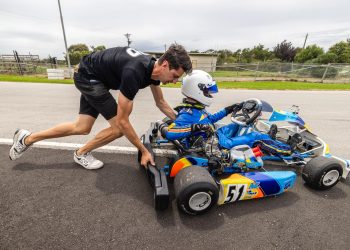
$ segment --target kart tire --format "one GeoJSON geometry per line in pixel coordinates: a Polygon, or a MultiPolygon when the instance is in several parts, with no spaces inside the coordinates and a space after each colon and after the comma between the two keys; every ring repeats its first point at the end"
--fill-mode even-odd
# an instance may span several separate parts
{"type": "Polygon", "coordinates": [[[175,196],[177,200],[177,204],[180,209],[184,212],[191,215],[196,215],[204,213],[211,209],[212,206],[218,202],[219,194],[219,190],[217,184],[213,178],[205,168],[198,166],[191,166],[183,169],[175,176],[174,185],[175,192],[175,196]]]}
{"type": "MultiPolygon", "coordinates": [[[[141,163],[141,159],[142,155],[140,150],[138,150],[137,157],[138,163],[140,164],[141,163]]],[[[140,138],[142,144],[144,144],[145,139],[145,135],[143,134],[140,138]]]]}
{"type": "Polygon", "coordinates": [[[342,175],[343,170],[341,166],[337,160],[329,158],[323,156],[319,156],[310,160],[305,166],[302,173],[302,177],[306,184],[312,188],[318,190],[325,190],[329,189],[337,184],[340,179],[342,175]]]}

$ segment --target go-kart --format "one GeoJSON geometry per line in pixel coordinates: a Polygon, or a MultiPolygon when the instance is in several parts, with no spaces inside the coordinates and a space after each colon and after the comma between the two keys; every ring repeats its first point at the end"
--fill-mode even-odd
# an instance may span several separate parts
{"type": "MultiPolygon", "coordinates": [[[[302,139],[290,155],[279,154],[278,151],[274,154],[263,152],[259,146],[251,148],[247,145],[241,145],[228,150],[219,148],[216,134],[205,131],[206,136],[200,136],[171,141],[165,139],[165,133],[169,123],[159,122],[152,123],[149,130],[141,137],[141,141],[153,155],[159,149],[166,149],[172,155],[166,164],[155,166],[148,165],[146,170],[151,184],[154,188],[154,200],[156,209],[167,209],[169,200],[168,180],[174,179],[175,194],[179,208],[189,214],[198,214],[206,212],[215,204],[220,205],[240,200],[251,199],[280,194],[292,188],[296,179],[296,174],[292,171],[264,171],[263,165],[271,161],[277,161],[290,165],[302,166],[302,177],[306,184],[315,189],[328,189],[337,184],[341,177],[346,178],[350,170],[350,161],[330,155],[327,144],[321,139],[315,135],[306,127],[305,123],[298,115],[298,108],[294,106],[292,111],[284,111],[274,110],[269,103],[255,99],[250,99],[243,102],[240,109],[236,109],[231,116],[232,121],[240,126],[238,135],[246,134],[255,131],[267,134],[272,124],[278,125],[277,140],[287,143],[290,138],[296,133],[300,134],[302,139]],[[263,117],[268,113],[268,118],[263,117]]],[[[141,154],[137,156],[140,163],[141,154]]]]}

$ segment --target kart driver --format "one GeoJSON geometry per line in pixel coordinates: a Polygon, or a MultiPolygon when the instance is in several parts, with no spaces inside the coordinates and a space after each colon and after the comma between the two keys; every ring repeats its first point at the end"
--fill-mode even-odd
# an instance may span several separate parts
{"type": "Polygon", "coordinates": [[[147,166],[148,161],[154,165],[154,159],[141,142],[129,120],[133,107],[133,99],[140,89],[150,86],[157,107],[169,118],[175,119],[175,113],[165,100],[159,83],[176,83],[184,72],[189,73],[192,69],[191,60],[183,46],[173,43],[166,52],[157,60],[151,56],[128,47],[122,47],[110,48],[103,51],[95,52],[83,57],[80,62],[78,71],[74,73],[74,81],[75,85],[81,93],[79,115],[76,121],[60,124],[43,131],[32,133],[23,129],[15,131],[13,143],[9,153],[10,160],[16,160],[34,143],[46,139],[75,135],[85,135],[89,134],[98,115],[101,114],[108,122],[110,126],[98,133],[95,137],[82,147],[74,152],[74,161],[87,169],[100,169],[104,164],[92,156],[90,152],[124,135],[134,145],[142,152],[141,164],[147,166]],[[117,103],[109,91],[111,89],[120,90],[117,103]]]}
{"type": "MultiPolygon", "coordinates": [[[[212,94],[217,93],[218,89],[216,83],[208,73],[200,70],[194,70],[184,77],[181,90],[185,97],[182,104],[174,109],[178,112],[177,118],[169,125],[165,135],[168,140],[176,140],[189,137],[195,135],[204,131],[213,130],[215,123],[231,113],[235,110],[239,110],[242,106],[242,103],[238,104],[234,104],[223,109],[214,114],[208,113],[205,108],[211,105],[213,98],[212,94]]],[[[286,144],[276,140],[277,126],[273,123],[268,134],[253,132],[243,135],[237,136],[238,131],[240,126],[234,122],[218,129],[215,134],[218,136],[218,143],[221,148],[230,149],[239,145],[247,145],[252,148],[259,144],[264,151],[274,155],[278,154],[289,155],[294,151],[297,144],[301,142],[301,138],[299,134],[295,134],[286,144]]]]}

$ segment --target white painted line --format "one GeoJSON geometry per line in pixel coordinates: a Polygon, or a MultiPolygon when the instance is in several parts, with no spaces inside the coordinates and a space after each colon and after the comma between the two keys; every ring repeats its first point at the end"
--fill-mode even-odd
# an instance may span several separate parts
{"type": "MultiPolygon", "coordinates": [[[[65,150],[75,150],[85,145],[83,144],[69,143],[51,142],[47,142],[41,141],[43,142],[37,142],[31,147],[40,148],[58,149],[65,150]]],[[[104,146],[93,151],[98,152],[111,153],[130,154],[135,154],[138,152],[137,148],[133,147],[119,146],[104,146]]],[[[155,148],[154,152],[157,156],[178,155],[177,151],[164,149],[156,149],[155,148]]],[[[12,145],[14,139],[10,139],[0,138],[0,144],[7,145],[12,145]]]]}

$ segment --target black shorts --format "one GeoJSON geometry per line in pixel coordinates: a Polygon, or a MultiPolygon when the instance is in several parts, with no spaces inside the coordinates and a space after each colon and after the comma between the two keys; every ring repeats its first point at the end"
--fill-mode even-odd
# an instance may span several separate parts
{"type": "Polygon", "coordinates": [[[74,73],[74,83],[77,88],[81,93],[79,114],[89,115],[95,118],[100,114],[107,120],[109,120],[117,115],[117,103],[109,91],[109,89],[101,82],[97,80],[90,79],[79,73],[74,73]]]}

